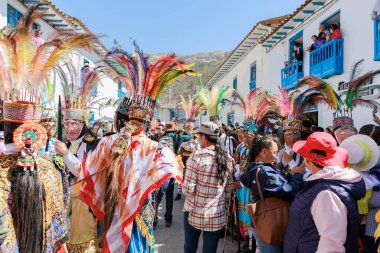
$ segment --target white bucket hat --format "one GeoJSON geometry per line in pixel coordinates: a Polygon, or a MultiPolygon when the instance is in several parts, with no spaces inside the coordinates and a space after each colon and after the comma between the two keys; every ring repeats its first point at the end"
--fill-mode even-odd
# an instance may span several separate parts
{"type": "Polygon", "coordinates": [[[380,156],[380,152],[378,147],[375,141],[370,137],[366,135],[358,134],[349,137],[342,142],[339,147],[346,149],[349,154],[348,159],[348,167],[353,168],[359,171],[366,171],[374,167],[378,163],[380,156]]]}

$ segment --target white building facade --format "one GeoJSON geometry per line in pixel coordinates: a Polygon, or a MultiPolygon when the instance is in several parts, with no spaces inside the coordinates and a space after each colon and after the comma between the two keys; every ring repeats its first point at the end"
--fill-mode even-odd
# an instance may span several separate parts
{"type": "MultiPolygon", "coordinates": [[[[360,60],[364,60],[359,69],[361,74],[371,70],[380,69],[380,56],[379,45],[380,33],[379,20],[371,20],[371,15],[376,0],[359,1],[355,0],[308,0],[293,13],[282,19],[279,25],[274,28],[269,28],[267,32],[261,36],[259,43],[252,44],[248,50],[238,57],[236,61],[226,66],[222,66],[209,81],[209,85],[225,86],[237,83],[237,90],[244,98],[249,93],[253,79],[256,85],[277,95],[277,86],[289,88],[294,87],[299,79],[305,76],[314,75],[319,76],[332,85],[337,92],[343,96],[350,77],[352,66],[360,60]],[[313,52],[305,51],[312,43],[311,39],[312,35],[318,35],[320,25],[325,25],[327,30],[332,23],[339,25],[342,35],[342,39],[332,40],[313,52]],[[285,68],[285,62],[292,61],[291,53],[295,42],[299,44],[303,51],[303,60],[293,64],[293,66],[285,68]],[[252,66],[256,66],[253,70],[252,66]]],[[[325,128],[332,124],[333,113],[322,106],[311,108],[305,116],[312,118],[316,124],[325,128]]],[[[360,94],[368,99],[377,99],[380,103],[380,77],[375,77],[362,90],[360,94]]],[[[366,124],[373,123],[371,110],[366,108],[356,108],[353,112],[354,124],[359,128],[366,124]]],[[[227,106],[221,116],[221,120],[226,123],[232,119],[236,122],[242,122],[244,118],[242,109],[227,106]]],[[[224,65],[231,61],[234,51],[224,65]]],[[[246,41],[246,37],[242,42],[246,41]]]]}
{"type": "MultiPolygon", "coordinates": [[[[16,26],[18,21],[32,6],[41,2],[47,4],[40,7],[38,10],[44,12],[42,19],[37,21],[33,26],[38,26],[42,33],[41,37],[46,40],[55,33],[60,32],[85,33],[92,33],[81,21],[63,12],[49,0],[0,0],[0,28],[7,26],[13,27],[16,26]]],[[[78,69],[78,73],[86,63],[92,68],[99,66],[105,66],[103,60],[104,57],[108,51],[100,41],[95,46],[95,50],[91,52],[83,50],[76,51],[72,56],[72,62],[78,69]]],[[[125,90],[117,83],[113,80],[112,76],[107,76],[102,80],[102,84],[92,91],[95,98],[107,97],[114,98],[123,97],[125,90]]],[[[100,118],[105,116],[112,117],[115,110],[112,106],[101,111],[94,108],[91,110],[93,115],[92,120],[100,118]]],[[[60,84],[56,84],[57,101],[61,90],[60,84]]]]}

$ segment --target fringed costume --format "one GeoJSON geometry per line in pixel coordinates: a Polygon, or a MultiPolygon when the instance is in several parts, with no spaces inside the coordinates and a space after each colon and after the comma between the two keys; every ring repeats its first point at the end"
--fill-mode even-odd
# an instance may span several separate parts
{"type": "Polygon", "coordinates": [[[67,218],[70,204],[68,174],[61,157],[56,156],[41,157],[37,150],[46,146],[47,135],[45,128],[38,124],[41,119],[42,107],[40,103],[42,90],[47,78],[61,60],[66,59],[74,49],[83,48],[92,48],[94,36],[86,34],[58,34],[42,44],[35,45],[32,39],[33,35],[32,24],[43,14],[36,11],[41,5],[36,5],[23,18],[15,29],[3,31],[0,36],[0,91],[4,99],[2,119],[4,123],[5,145],[4,155],[0,156],[0,207],[6,210],[5,218],[9,225],[9,230],[5,240],[1,245],[1,252],[11,253],[20,252],[25,253],[56,252],[67,240],[70,230],[69,223],[67,218]]]}
{"type": "Polygon", "coordinates": [[[174,178],[182,183],[182,172],[174,154],[171,150],[148,138],[145,133],[152,119],[157,98],[171,83],[182,76],[196,74],[187,66],[183,65],[172,56],[163,57],[149,66],[146,58],[135,44],[135,55],[131,55],[121,50],[110,52],[106,59],[107,63],[119,71],[117,79],[122,81],[129,89],[130,93],[128,97],[124,98],[115,115],[116,128],[121,132],[101,140],[95,149],[86,155],[81,166],[80,180],[83,180],[79,197],[83,201],[88,205],[96,216],[104,222],[105,229],[104,244],[104,252],[152,252],[154,247],[153,228],[154,209],[151,194],[170,178],[174,178]]]}
{"type": "Polygon", "coordinates": [[[71,199],[72,203],[71,218],[71,225],[72,227],[67,245],[68,252],[79,253],[96,253],[101,246],[97,242],[101,232],[97,230],[102,226],[86,204],[78,198],[80,187],[80,182],[76,184],[79,173],[78,169],[86,153],[95,148],[99,140],[87,127],[87,123],[89,116],[88,112],[90,103],[92,99],[92,89],[97,85],[101,84],[101,80],[105,77],[105,71],[100,67],[91,70],[88,66],[83,67],[80,72],[75,71],[75,67],[67,63],[57,69],[58,75],[61,79],[65,98],[65,108],[63,118],[63,125],[65,129],[69,151],[63,158],[73,177],[74,185],[71,190],[71,199]],[[67,136],[72,132],[78,132],[77,137],[67,136]]]}

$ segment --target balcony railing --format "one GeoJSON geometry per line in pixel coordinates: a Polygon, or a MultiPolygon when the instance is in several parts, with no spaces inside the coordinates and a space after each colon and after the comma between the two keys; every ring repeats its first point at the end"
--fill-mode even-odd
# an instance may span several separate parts
{"type": "Polygon", "coordinates": [[[335,39],[325,44],[321,47],[311,52],[310,53],[310,75],[317,76],[321,78],[326,78],[335,75],[343,73],[344,43],[344,39],[335,39]]]}
{"type": "Polygon", "coordinates": [[[304,77],[303,63],[302,61],[298,61],[286,67],[281,70],[281,82],[282,88],[289,89],[294,88],[296,85],[299,79],[304,77]]]}
{"type": "Polygon", "coordinates": [[[380,59],[380,20],[378,17],[374,22],[374,59],[375,61],[379,61],[380,59]]]}
{"type": "Polygon", "coordinates": [[[256,81],[254,80],[250,82],[249,85],[250,90],[257,88],[256,87],[256,81]]]}

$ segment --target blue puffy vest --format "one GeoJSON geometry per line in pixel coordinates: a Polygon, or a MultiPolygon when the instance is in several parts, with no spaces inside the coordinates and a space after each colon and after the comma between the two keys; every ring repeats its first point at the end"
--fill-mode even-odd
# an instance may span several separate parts
{"type": "Polygon", "coordinates": [[[357,201],[365,196],[365,185],[363,180],[356,183],[350,183],[339,181],[318,180],[314,181],[305,182],[303,189],[297,194],[290,210],[289,222],[285,238],[284,249],[284,253],[314,253],[317,251],[320,237],[311,213],[311,207],[314,200],[320,191],[328,190],[334,192],[346,206],[348,212],[347,217],[348,222],[347,231],[347,237],[344,245],[348,253],[358,252],[359,214],[358,212],[357,201]]]}

